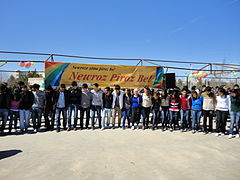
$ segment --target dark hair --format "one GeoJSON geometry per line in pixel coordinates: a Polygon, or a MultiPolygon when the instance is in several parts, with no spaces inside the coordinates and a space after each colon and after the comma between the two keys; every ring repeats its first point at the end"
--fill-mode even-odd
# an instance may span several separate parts
{"type": "Polygon", "coordinates": [[[119,85],[115,85],[115,90],[120,90],[120,86],[119,85]]]}
{"type": "Polygon", "coordinates": [[[51,91],[53,90],[52,86],[50,85],[46,87],[46,90],[51,91]]]}
{"type": "Polygon", "coordinates": [[[85,82],[82,86],[82,88],[88,88],[88,86],[85,82]]]}
{"type": "Polygon", "coordinates": [[[207,86],[205,91],[212,91],[212,88],[209,86],[207,86]]]}
{"type": "Polygon", "coordinates": [[[73,86],[77,86],[77,82],[76,81],[72,81],[71,85],[73,86]]]}
{"type": "Polygon", "coordinates": [[[193,99],[198,99],[199,95],[197,92],[198,91],[193,91],[191,94],[193,99]],[[194,94],[198,95],[197,96],[197,98],[193,97],[194,94]]]}
{"type": "Polygon", "coordinates": [[[223,93],[226,97],[227,93],[223,88],[222,88],[221,88],[217,91],[223,93]]]}
{"type": "Polygon", "coordinates": [[[92,84],[97,87],[99,87],[99,84],[97,83],[92,84]]]}
{"type": "Polygon", "coordinates": [[[60,87],[62,88],[66,88],[65,84],[61,84],[60,87]]]}
{"type": "Polygon", "coordinates": [[[110,87],[106,87],[105,90],[110,91],[111,91],[110,87]]]}
{"type": "Polygon", "coordinates": [[[34,83],[33,88],[39,90],[40,86],[39,84],[35,84],[34,83]]]}
{"type": "Polygon", "coordinates": [[[239,89],[239,85],[237,84],[235,84],[234,87],[238,87],[239,89]]]}
{"type": "Polygon", "coordinates": [[[177,101],[181,100],[180,99],[179,95],[179,91],[177,90],[173,90],[172,97],[174,96],[174,99],[177,101]]]}

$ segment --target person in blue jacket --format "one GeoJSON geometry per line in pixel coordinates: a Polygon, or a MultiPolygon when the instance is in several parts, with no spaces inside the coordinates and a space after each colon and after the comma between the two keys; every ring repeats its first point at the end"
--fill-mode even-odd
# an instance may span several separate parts
{"type": "Polygon", "coordinates": [[[132,128],[130,129],[134,130],[135,129],[134,126],[135,121],[137,125],[137,129],[139,129],[140,115],[142,103],[142,97],[143,96],[139,95],[139,91],[138,89],[134,89],[134,93],[132,97],[132,106],[131,104],[132,112],[132,128]]]}
{"type": "Polygon", "coordinates": [[[199,95],[196,91],[193,91],[192,94],[192,108],[191,106],[192,112],[192,133],[195,133],[197,130],[200,131],[200,120],[202,111],[203,103],[203,97],[199,95]]]}

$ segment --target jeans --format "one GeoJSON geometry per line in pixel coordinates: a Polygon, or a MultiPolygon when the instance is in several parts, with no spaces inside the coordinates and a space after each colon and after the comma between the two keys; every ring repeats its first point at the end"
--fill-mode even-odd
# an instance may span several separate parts
{"type": "Polygon", "coordinates": [[[19,112],[20,116],[20,128],[21,130],[28,129],[29,125],[30,114],[30,110],[21,109],[19,112]]]}
{"type": "Polygon", "coordinates": [[[206,131],[212,132],[213,128],[213,117],[214,111],[212,110],[203,110],[203,126],[204,132],[208,132],[206,131]],[[207,130],[207,118],[209,118],[209,127],[207,130]]]}
{"type": "Polygon", "coordinates": [[[84,125],[83,121],[84,117],[84,112],[86,112],[86,125],[85,123],[87,129],[89,125],[90,113],[90,107],[86,108],[84,108],[80,107],[80,127],[83,128],[83,123],[84,125]]]}
{"type": "Polygon", "coordinates": [[[203,111],[197,111],[193,110],[191,111],[192,113],[192,130],[199,130],[200,128],[200,120],[202,112],[203,111]]]}
{"type": "Polygon", "coordinates": [[[162,122],[162,126],[163,128],[167,127],[169,114],[169,110],[167,109],[162,109],[161,112],[162,122]]]}
{"type": "Polygon", "coordinates": [[[118,126],[120,126],[121,125],[122,111],[120,108],[121,107],[115,107],[114,109],[113,107],[112,114],[112,125],[114,128],[115,125],[115,121],[116,115],[118,112],[118,126]]]}
{"type": "Polygon", "coordinates": [[[149,123],[149,116],[151,108],[152,107],[142,107],[141,114],[142,112],[143,120],[143,126],[144,126],[148,127],[149,123]]]}
{"type": "Polygon", "coordinates": [[[10,110],[9,113],[10,117],[9,128],[10,133],[12,129],[13,120],[14,122],[14,129],[17,129],[17,125],[18,121],[17,123],[19,116],[19,111],[14,111],[10,110]]]}
{"type": "Polygon", "coordinates": [[[180,121],[181,125],[181,129],[184,129],[188,127],[188,122],[189,114],[190,110],[188,109],[181,109],[180,113],[181,115],[181,120],[180,121]]]}
{"type": "Polygon", "coordinates": [[[128,126],[130,126],[130,117],[131,109],[126,109],[125,107],[122,111],[123,119],[122,124],[122,128],[125,128],[125,122],[127,118],[128,121],[128,126]]]}
{"type": "Polygon", "coordinates": [[[230,130],[230,134],[233,134],[234,127],[234,123],[236,127],[236,134],[239,134],[239,123],[240,115],[240,111],[238,112],[232,112],[231,110],[230,114],[231,118],[230,130]]]}
{"type": "Polygon", "coordinates": [[[152,123],[153,127],[157,127],[157,125],[159,121],[160,115],[160,111],[157,109],[153,109],[153,122],[152,123]]]}
{"type": "Polygon", "coordinates": [[[35,129],[39,129],[41,126],[41,121],[43,110],[42,108],[41,108],[36,107],[32,108],[32,114],[33,128],[35,129]],[[37,122],[36,120],[37,118],[37,122]]]}
{"type": "Polygon", "coordinates": [[[45,121],[45,125],[47,128],[48,129],[53,129],[54,128],[55,118],[55,112],[56,114],[55,110],[45,109],[44,115],[45,121]],[[50,122],[49,117],[50,115],[51,120],[50,122]]]}
{"type": "Polygon", "coordinates": [[[170,117],[170,128],[176,129],[175,128],[178,123],[179,116],[179,112],[177,111],[169,111],[170,117]]]}
{"type": "Polygon", "coordinates": [[[97,116],[99,125],[99,128],[101,128],[101,106],[97,106],[93,105],[91,109],[92,111],[92,115],[91,113],[92,117],[91,116],[92,123],[92,127],[94,127],[95,123],[95,112],[97,112],[97,116]]]}
{"type": "Polygon", "coordinates": [[[0,109],[0,116],[2,119],[1,133],[2,132],[3,132],[5,128],[8,116],[9,112],[8,109],[0,109]]]}
{"type": "Polygon", "coordinates": [[[104,108],[103,111],[102,125],[103,129],[106,125],[105,120],[106,116],[107,118],[107,122],[110,122],[111,116],[111,109],[107,108],[104,108]]]}
{"type": "Polygon", "coordinates": [[[216,130],[218,134],[220,132],[225,134],[226,128],[226,124],[228,113],[228,111],[223,111],[217,110],[216,113],[216,130]]]}
{"type": "Polygon", "coordinates": [[[60,128],[61,124],[60,119],[61,112],[62,113],[63,119],[63,125],[64,129],[66,129],[66,125],[67,113],[67,109],[65,108],[56,108],[56,117],[57,121],[56,124],[57,128],[60,128]]]}
{"type": "Polygon", "coordinates": [[[76,128],[78,117],[78,105],[76,104],[69,104],[68,109],[68,128],[71,128],[71,123],[72,109],[74,112],[74,128],[76,128]]]}

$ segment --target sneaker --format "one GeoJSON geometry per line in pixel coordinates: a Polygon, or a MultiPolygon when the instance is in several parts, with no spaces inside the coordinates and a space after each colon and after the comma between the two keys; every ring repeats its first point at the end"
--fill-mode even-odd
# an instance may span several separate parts
{"type": "Polygon", "coordinates": [[[187,132],[187,129],[185,127],[184,132],[187,132]]]}
{"type": "Polygon", "coordinates": [[[37,133],[38,132],[37,129],[34,129],[34,132],[37,133]]]}
{"type": "Polygon", "coordinates": [[[102,127],[101,130],[104,130],[106,128],[102,127]]]}
{"type": "Polygon", "coordinates": [[[60,132],[60,128],[57,128],[56,132],[59,133],[60,132]]]}
{"type": "Polygon", "coordinates": [[[115,129],[115,126],[113,126],[112,129],[115,129]]]}
{"type": "Polygon", "coordinates": [[[133,131],[135,129],[133,125],[131,128],[133,131]]]}
{"type": "Polygon", "coordinates": [[[145,130],[145,126],[142,126],[142,130],[145,130]]]}
{"type": "Polygon", "coordinates": [[[137,129],[139,129],[139,126],[137,126],[137,129]]]}
{"type": "Polygon", "coordinates": [[[122,127],[122,130],[125,130],[125,127],[122,127]]]}
{"type": "Polygon", "coordinates": [[[203,132],[204,135],[208,134],[208,132],[204,131],[206,132],[203,132]]]}
{"type": "Polygon", "coordinates": [[[173,129],[172,128],[168,129],[171,131],[169,132],[173,132],[173,129]]]}
{"type": "Polygon", "coordinates": [[[74,131],[77,131],[77,128],[74,128],[74,131]]]}
{"type": "Polygon", "coordinates": [[[230,133],[228,137],[229,139],[233,138],[233,135],[231,134],[230,133]]]}
{"type": "Polygon", "coordinates": [[[182,128],[181,130],[182,134],[184,131],[182,128]]]}
{"type": "Polygon", "coordinates": [[[236,138],[239,138],[240,136],[239,134],[236,134],[236,138]]]}
{"type": "Polygon", "coordinates": [[[225,136],[225,134],[223,133],[219,134],[222,136],[225,136]]]}
{"type": "Polygon", "coordinates": [[[67,131],[71,131],[71,128],[67,128],[67,131]]]}
{"type": "Polygon", "coordinates": [[[216,133],[215,135],[216,137],[220,136],[220,133],[216,133]]]}
{"type": "Polygon", "coordinates": [[[96,128],[92,127],[92,131],[93,130],[96,128]]]}
{"type": "Polygon", "coordinates": [[[194,130],[193,129],[192,134],[195,134],[196,132],[196,130],[194,130]]]}

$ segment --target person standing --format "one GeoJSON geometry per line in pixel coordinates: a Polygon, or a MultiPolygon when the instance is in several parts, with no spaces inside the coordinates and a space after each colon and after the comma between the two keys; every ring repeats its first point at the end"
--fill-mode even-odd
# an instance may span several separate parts
{"type": "Polygon", "coordinates": [[[124,96],[123,97],[123,104],[122,115],[123,113],[122,128],[124,131],[125,127],[125,122],[127,118],[128,122],[128,128],[130,128],[130,122],[131,124],[130,120],[131,108],[131,102],[132,104],[131,100],[132,94],[131,96],[131,91],[130,89],[126,89],[125,92],[124,96]]]}
{"type": "Polygon", "coordinates": [[[181,132],[185,132],[187,131],[187,127],[189,127],[188,122],[190,121],[188,121],[190,113],[191,105],[191,96],[186,93],[188,93],[187,89],[183,89],[180,96],[180,103],[181,111],[180,109],[181,118],[180,122],[181,126],[181,132]]]}
{"type": "Polygon", "coordinates": [[[155,92],[153,97],[152,98],[152,102],[153,106],[152,107],[153,113],[153,117],[152,130],[155,130],[157,127],[159,121],[160,115],[160,107],[161,103],[160,94],[159,92],[155,92]]]}
{"type": "Polygon", "coordinates": [[[176,90],[174,90],[172,95],[171,96],[169,101],[170,103],[169,111],[170,117],[170,131],[173,132],[171,131],[175,130],[177,124],[179,119],[180,104],[180,100],[178,91],[176,90]]]}
{"type": "Polygon", "coordinates": [[[229,134],[229,138],[232,138],[233,137],[234,129],[234,124],[236,128],[236,138],[239,138],[239,128],[240,112],[240,97],[239,90],[237,89],[233,89],[231,92],[231,106],[230,110],[231,109],[230,113],[231,121],[229,134]]]}
{"type": "Polygon", "coordinates": [[[122,112],[123,104],[123,97],[124,93],[121,89],[120,91],[120,87],[121,86],[117,85],[116,84],[115,89],[112,94],[113,95],[112,110],[112,126],[113,130],[115,128],[115,124],[116,114],[118,114],[118,126],[120,129],[121,125],[122,112]]]}
{"type": "Polygon", "coordinates": [[[223,88],[220,88],[218,91],[218,95],[216,99],[217,99],[216,110],[216,132],[215,136],[223,136],[225,135],[226,127],[226,123],[228,114],[230,110],[231,102],[230,97],[227,93],[223,88]]]}
{"type": "Polygon", "coordinates": [[[61,125],[60,118],[62,112],[63,120],[63,127],[65,131],[66,129],[67,113],[68,103],[69,105],[68,100],[68,93],[66,89],[65,84],[61,84],[60,87],[61,88],[57,91],[56,98],[56,115],[57,123],[56,121],[57,130],[55,131],[60,132],[60,127],[61,125]]]}
{"type": "Polygon", "coordinates": [[[77,129],[78,113],[79,106],[81,103],[81,97],[82,91],[78,88],[77,83],[76,81],[73,81],[71,85],[73,86],[68,90],[69,95],[68,96],[69,100],[68,111],[68,126],[67,131],[70,131],[72,127],[71,126],[72,111],[74,111],[74,128],[75,132],[77,129]]]}
{"type": "Polygon", "coordinates": [[[200,94],[195,91],[193,91],[192,94],[192,109],[191,107],[192,111],[192,133],[195,133],[197,130],[200,131],[200,120],[202,111],[203,101],[203,97],[199,95],[200,94]]]}
{"type": "Polygon", "coordinates": [[[34,84],[33,87],[34,91],[33,92],[34,98],[34,102],[32,106],[32,116],[34,132],[38,132],[40,130],[41,124],[41,120],[43,112],[43,111],[46,105],[46,97],[44,92],[39,90],[40,86],[39,84],[34,84]]]}
{"type": "MultiPolygon", "coordinates": [[[[105,120],[107,116],[107,122],[111,122],[110,121],[111,115],[111,111],[112,107],[113,97],[111,92],[110,87],[106,87],[105,90],[105,92],[103,94],[103,112],[102,125],[102,129],[100,130],[104,130],[106,126],[105,120]]],[[[110,123],[106,123],[108,124],[110,123]]]]}
{"type": "Polygon", "coordinates": [[[203,94],[202,92],[203,102],[203,112],[202,110],[203,116],[203,126],[204,134],[211,133],[212,133],[213,129],[213,117],[216,106],[216,97],[214,93],[212,91],[211,87],[207,86],[209,87],[206,87],[206,90],[203,94]],[[207,126],[207,119],[208,117],[209,123],[208,123],[209,125],[207,129],[207,126]]]}
{"type": "Polygon", "coordinates": [[[7,119],[9,114],[10,100],[10,95],[8,91],[7,90],[7,86],[3,84],[1,84],[0,87],[0,116],[2,120],[2,125],[0,130],[2,134],[3,133],[6,125],[7,119]]]}
{"type": "Polygon", "coordinates": [[[149,117],[152,105],[152,96],[150,92],[150,89],[148,87],[144,87],[144,92],[142,96],[142,107],[141,111],[143,119],[143,124],[142,128],[143,130],[149,127],[149,117]]]}
{"type": "Polygon", "coordinates": [[[133,95],[132,98],[132,107],[131,105],[132,111],[132,119],[131,117],[132,123],[132,128],[130,129],[134,130],[135,129],[134,124],[135,122],[137,125],[137,129],[139,129],[140,115],[141,115],[140,111],[141,112],[142,101],[142,97],[143,96],[139,95],[139,89],[134,89],[133,95]]]}
{"type": "Polygon", "coordinates": [[[168,94],[167,90],[164,90],[161,94],[160,101],[161,99],[160,109],[161,113],[162,125],[162,131],[168,130],[167,129],[167,128],[169,121],[169,114],[170,100],[170,96],[168,94]]]}
{"type": "Polygon", "coordinates": [[[87,84],[83,84],[82,87],[81,101],[80,110],[80,130],[84,129],[83,128],[84,123],[83,122],[84,117],[84,113],[86,113],[86,124],[85,122],[86,129],[88,129],[90,116],[90,108],[92,101],[92,93],[88,90],[88,86],[87,84]]]}
{"type": "Polygon", "coordinates": [[[99,127],[101,130],[101,109],[103,105],[102,94],[103,96],[103,91],[99,88],[99,84],[97,83],[96,82],[93,86],[93,90],[91,91],[93,99],[92,100],[92,104],[91,108],[92,112],[92,130],[96,129],[95,128],[95,114],[97,111],[97,115],[99,127]]]}
{"type": "Polygon", "coordinates": [[[48,86],[46,89],[45,93],[46,97],[46,106],[44,114],[45,122],[45,123],[47,130],[51,130],[51,132],[54,128],[55,118],[56,102],[55,104],[56,100],[56,93],[51,86],[48,86]],[[50,122],[49,115],[51,119],[51,120],[50,122]]]}
{"type": "Polygon", "coordinates": [[[19,105],[20,122],[20,129],[23,133],[24,131],[27,132],[28,130],[29,125],[30,113],[31,109],[34,102],[34,96],[32,92],[27,89],[29,88],[25,85],[24,85],[21,90],[21,101],[19,105]]]}
{"type": "Polygon", "coordinates": [[[9,133],[11,133],[13,122],[14,124],[15,133],[17,131],[17,127],[19,115],[19,105],[21,101],[21,97],[20,93],[15,91],[17,89],[15,89],[13,93],[14,94],[11,94],[10,110],[9,111],[10,118],[9,127],[9,133]]]}

